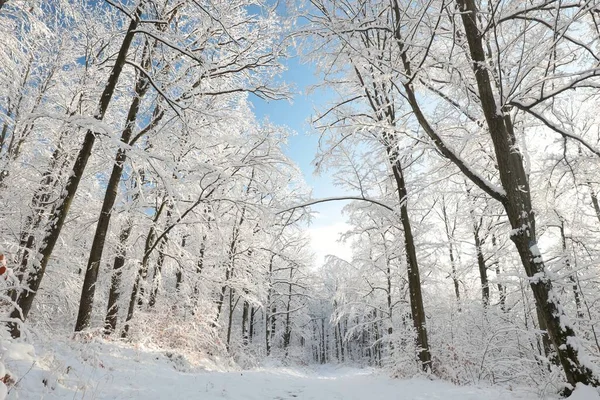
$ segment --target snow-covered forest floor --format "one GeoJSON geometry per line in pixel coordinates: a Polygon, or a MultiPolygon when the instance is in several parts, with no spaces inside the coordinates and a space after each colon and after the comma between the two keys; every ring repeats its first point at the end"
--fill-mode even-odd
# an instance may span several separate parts
{"type": "MultiPolygon", "coordinates": [[[[36,355],[31,354],[32,347],[25,345],[16,346],[10,355],[13,359],[7,367],[18,370],[20,379],[9,395],[9,399],[190,399],[274,400],[311,399],[319,400],[389,399],[501,400],[545,398],[543,394],[534,389],[481,386],[456,386],[446,382],[419,377],[400,379],[393,379],[374,369],[332,365],[298,366],[287,367],[273,364],[249,370],[235,370],[231,368],[223,369],[224,360],[192,366],[183,356],[163,351],[94,340],[90,342],[74,341],[55,342],[36,348],[36,355]]],[[[593,392],[587,388],[575,392],[572,398],[588,400],[593,392]]]]}

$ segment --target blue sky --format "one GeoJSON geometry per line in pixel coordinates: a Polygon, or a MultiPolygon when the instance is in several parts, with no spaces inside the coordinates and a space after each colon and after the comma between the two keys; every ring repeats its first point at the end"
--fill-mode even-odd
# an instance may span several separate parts
{"type": "MultiPolygon", "coordinates": [[[[293,99],[289,101],[265,101],[255,97],[251,99],[258,119],[267,118],[274,124],[287,126],[297,134],[290,138],[285,153],[300,167],[306,182],[312,189],[312,198],[319,198],[344,195],[343,189],[334,186],[330,174],[324,173],[318,176],[314,174],[314,167],[312,163],[315,157],[318,147],[319,134],[310,127],[310,119],[316,109],[322,109],[327,106],[328,94],[323,92],[309,93],[311,87],[319,82],[312,65],[303,63],[296,57],[284,60],[287,69],[281,79],[293,87],[293,99]]],[[[318,212],[308,230],[311,237],[312,249],[315,254],[317,267],[322,263],[326,254],[333,254],[347,259],[350,253],[349,247],[337,242],[338,234],[348,228],[342,215],[342,209],[346,202],[329,202],[313,206],[312,210],[318,212]]]]}

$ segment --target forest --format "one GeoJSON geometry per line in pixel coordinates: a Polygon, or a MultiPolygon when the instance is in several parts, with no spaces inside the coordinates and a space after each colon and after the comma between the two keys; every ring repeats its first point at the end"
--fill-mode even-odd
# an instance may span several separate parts
{"type": "Polygon", "coordinates": [[[335,364],[373,368],[395,378],[426,377],[456,384],[532,388],[541,396],[569,396],[578,385],[600,386],[600,151],[600,0],[204,0],[0,0],[0,277],[0,340],[0,399],[18,383],[18,375],[3,372],[8,344],[41,346],[57,340],[82,344],[99,342],[156,349],[185,357],[191,364],[207,359],[246,369],[273,362],[289,365],[335,364]],[[282,78],[292,57],[310,67],[328,104],[306,116],[319,144],[313,162],[315,173],[331,174],[340,197],[315,198],[299,166],[290,158],[293,130],[256,114],[255,104],[294,101],[296,84],[282,78]],[[343,216],[350,228],[338,238],[352,248],[350,259],[329,255],[320,266],[315,262],[309,230],[318,203],[346,200],[343,216]]]}

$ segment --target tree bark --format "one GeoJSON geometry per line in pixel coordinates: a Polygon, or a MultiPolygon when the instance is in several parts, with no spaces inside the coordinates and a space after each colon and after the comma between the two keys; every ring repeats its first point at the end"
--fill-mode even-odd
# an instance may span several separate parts
{"type": "Polygon", "coordinates": [[[451,262],[451,271],[455,294],[458,305],[458,311],[461,312],[460,303],[460,298],[459,281],[457,276],[456,265],[453,249],[453,237],[454,229],[451,231],[444,197],[442,197],[442,216],[443,216],[446,234],[448,241],[450,264],[451,262]]]}
{"type": "Polygon", "coordinates": [[[497,257],[497,250],[498,252],[496,238],[494,234],[492,234],[492,245],[496,254],[495,258],[496,268],[495,267],[496,278],[498,281],[497,286],[499,294],[499,301],[500,307],[503,312],[506,312],[506,287],[500,282],[499,278],[501,274],[501,267],[499,261],[497,257]]]}
{"type": "Polygon", "coordinates": [[[135,310],[136,303],[141,306],[143,293],[142,282],[146,279],[148,270],[148,263],[151,252],[150,250],[153,246],[154,239],[156,235],[156,225],[168,201],[167,199],[163,199],[161,204],[156,211],[152,223],[145,241],[144,252],[138,271],[135,278],[129,303],[125,324],[121,333],[121,338],[126,338],[130,328],[130,321],[132,320],[135,310]]]}
{"type": "Polygon", "coordinates": [[[126,243],[130,235],[133,225],[131,220],[127,220],[119,236],[119,248],[115,257],[113,265],[113,274],[111,278],[111,287],[110,287],[108,303],[104,326],[104,332],[108,335],[112,334],[116,329],[119,307],[118,303],[120,298],[121,284],[123,267],[125,263],[126,251],[126,243]]]}
{"type": "Polygon", "coordinates": [[[595,192],[592,187],[591,183],[588,182],[588,185],[592,202],[595,212],[597,218],[600,223],[600,206],[598,198],[595,192]]]}
{"type": "Polygon", "coordinates": [[[286,307],[286,314],[284,326],[283,344],[285,351],[285,356],[288,357],[288,348],[290,344],[291,340],[291,320],[290,316],[292,293],[292,286],[293,270],[293,266],[290,265],[290,271],[288,279],[289,279],[288,286],[288,297],[286,307]]]}
{"type": "Polygon", "coordinates": [[[571,262],[568,253],[567,244],[564,226],[564,222],[561,217],[561,224],[559,228],[560,229],[562,248],[564,260],[563,262],[566,270],[569,272],[568,278],[571,283],[574,298],[576,307],[576,314],[578,319],[580,320],[584,318],[582,303],[577,280],[576,277],[577,272],[572,270],[571,262]]]}
{"type": "MultiPolygon", "coordinates": [[[[49,223],[38,254],[39,260],[34,260],[34,270],[27,276],[27,290],[22,291],[16,301],[17,305],[10,314],[10,319],[25,321],[31,309],[32,304],[39,288],[47,266],[64,224],[66,218],[84,172],[88,160],[91,155],[96,135],[90,128],[86,134],[72,171],[55,212],[49,223]]],[[[113,67],[106,86],[103,91],[95,118],[100,121],[103,119],[113,95],[121,73],[125,64],[127,53],[132,42],[139,21],[140,7],[135,11],[135,17],[131,21],[113,67]]],[[[9,322],[8,326],[12,337],[20,337],[21,331],[19,322],[9,322]]]]}
{"type": "Polygon", "coordinates": [[[253,305],[250,310],[250,314],[249,331],[249,343],[252,343],[253,341],[254,334],[255,318],[255,314],[258,310],[259,309],[255,309],[253,305]]]}
{"type": "MultiPolygon", "coordinates": [[[[176,284],[175,288],[176,292],[180,292],[182,281],[183,283],[183,275],[182,266],[180,265],[179,264],[176,273],[176,284]]],[[[182,238],[181,244],[181,248],[182,250],[185,248],[188,235],[184,234],[182,238]]]]}
{"type": "Polygon", "coordinates": [[[247,346],[249,343],[249,328],[248,324],[249,316],[249,311],[250,307],[248,302],[246,299],[243,304],[242,319],[242,342],[243,346],[247,346]]]}
{"type": "Polygon", "coordinates": [[[426,371],[431,368],[431,356],[429,348],[425,314],[423,303],[420,275],[412,229],[409,217],[407,204],[408,196],[401,163],[396,149],[387,144],[387,151],[398,192],[398,196],[400,205],[400,215],[403,228],[406,255],[411,311],[414,326],[417,336],[418,357],[423,370],[426,371]]]}
{"type": "Polygon", "coordinates": [[[473,209],[471,209],[470,213],[473,224],[473,234],[475,245],[476,255],[480,279],[482,295],[482,303],[485,309],[488,307],[490,298],[490,292],[489,283],[487,275],[487,268],[484,257],[482,247],[483,241],[480,236],[480,230],[483,222],[481,217],[478,222],[476,221],[473,209]]]}
{"type": "Polygon", "coordinates": [[[270,312],[272,292],[273,292],[272,283],[273,263],[275,255],[273,253],[270,258],[268,271],[268,281],[267,297],[266,302],[264,307],[265,313],[265,339],[266,353],[268,357],[271,351],[271,347],[270,318],[270,312]]]}
{"type": "Polygon", "coordinates": [[[505,114],[505,110],[498,109],[487,68],[488,64],[482,43],[482,37],[477,26],[477,10],[474,0],[457,0],[469,48],[481,104],[492,140],[495,152],[502,185],[506,193],[503,203],[512,227],[511,240],[515,243],[523,265],[530,280],[530,285],[534,294],[537,307],[547,327],[548,333],[565,373],[567,380],[573,387],[578,383],[598,386],[598,381],[591,370],[580,362],[578,354],[579,349],[574,344],[575,334],[572,328],[566,324],[564,314],[560,306],[537,245],[534,213],[532,208],[528,178],[525,171],[521,154],[518,150],[510,116],[505,114]]]}
{"type": "MultiPolygon", "coordinates": [[[[107,186],[100,214],[93,239],[80,298],[78,315],[75,327],[75,333],[89,327],[93,304],[98,273],[105,244],[114,204],[116,200],[124,166],[127,157],[125,148],[118,149],[110,177],[107,186]]],[[[124,130],[121,135],[121,143],[128,144],[137,120],[141,100],[148,88],[148,81],[141,73],[135,85],[135,93],[129,108],[124,130]]],[[[144,50],[145,59],[147,51],[147,45],[144,50]]]]}
{"type": "Polygon", "coordinates": [[[165,237],[159,246],[158,251],[158,256],[152,280],[149,300],[148,307],[151,308],[155,306],[159,288],[162,275],[162,269],[164,264],[165,256],[164,249],[169,238],[165,237]]]}

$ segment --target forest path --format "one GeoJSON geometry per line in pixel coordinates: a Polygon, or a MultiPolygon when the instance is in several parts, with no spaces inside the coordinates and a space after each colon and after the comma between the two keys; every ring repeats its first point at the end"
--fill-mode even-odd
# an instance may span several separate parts
{"type": "MultiPolygon", "coordinates": [[[[433,381],[425,378],[393,379],[374,370],[330,365],[307,367],[270,367],[247,371],[221,372],[194,369],[181,357],[166,353],[131,347],[120,344],[103,342],[81,343],[68,341],[38,348],[34,357],[23,356],[10,362],[9,368],[22,379],[9,395],[9,399],[103,399],[184,400],[190,399],[209,400],[443,400],[515,400],[539,398],[537,393],[522,391],[518,392],[496,387],[456,386],[444,381],[433,381]]],[[[209,369],[215,369],[214,365],[205,365],[209,369]]]]}

